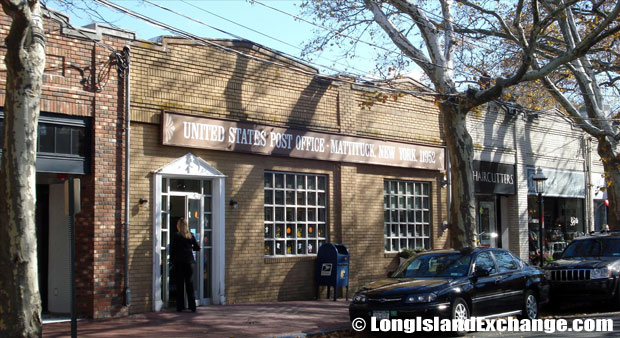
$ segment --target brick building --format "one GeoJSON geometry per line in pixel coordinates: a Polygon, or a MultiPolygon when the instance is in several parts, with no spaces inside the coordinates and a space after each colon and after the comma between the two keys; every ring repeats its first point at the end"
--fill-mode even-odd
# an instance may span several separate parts
{"type": "MultiPolygon", "coordinates": [[[[122,104],[122,83],[118,79],[113,51],[120,51],[134,37],[132,33],[101,26],[71,29],[67,16],[48,11],[45,15],[46,61],[42,93],[36,168],[37,198],[36,220],[38,239],[39,282],[44,313],[66,313],[70,312],[69,253],[69,224],[65,206],[66,194],[64,183],[69,175],[81,180],[81,211],[76,216],[76,291],[78,302],[78,316],[105,317],[127,314],[127,309],[123,307],[123,261],[122,218],[123,156],[123,134],[124,108],[122,104]]],[[[0,102],[5,102],[6,67],[3,61],[0,65],[0,102]]],[[[3,43],[9,29],[11,20],[2,12],[0,35],[3,43]]],[[[0,111],[0,135],[4,116],[0,111]]]]}
{"type": "MultiPolygon", "coordinates": [[[[430,96],[408,95],[376,104],[369,110],[361,107],[377,91],[373,86],[353,83],[345,77],[325,78],[314,69],[256,44],[226,40],[195,42],[165,36],[157,42],[138,42],[131,45],[131,192],[130,283],[132,290],[132,312],[158,310],[170,306],[174,289],[170,286],[167,244],[179,217],[188,215],[191,229],[202,244],[194,274],[199,303],[210,304],[309,299],[315,298],[314,272],[317,248],[324,242],[344,243],[350,251],[350,285],[353,290],[395,268],[398,261],[397,252],[402,248],[445,248],[448,235],[440,226],[447,217],[447,189],[442,186],[446,168],[439,113],[430,96]]],[[[399,85],[417,91],[425,88],[410,80],[399,85]]]]}
{"type": "Polygon", "coordinates": [[[532,177],[538,167],[547,178],[544,203],[545,240],[551,253],[560,251],[575,237],[587,232],[601,229],[601,225],[606,222],[605,194],[601,188],[605,186],[602,163],[596,151],[596,141],[568,120],[561,112],[553,110],[535,114],[510,107],[499,107],[491,105],[487,110],[468,116],[468,128],[472,136],[475,150],[474,172],[479,233],[497,233],[497,238],[481,237],[481,244],[508,249],[527,261],[538,247],[537,239],[539,235],[539,214],[537,198],[532,177]]]}
{"type": "MultiPolygon", "coordinates": [[[[223,47],[164,37],[159,42],[137,41],[133,33],[98,25],[75,29],[63,14],[48,12],[45,19],[47,63],[44,78],[37,158],[37,224],[40,286],[44,313],[66,313],[70,312],[69,233],[65,184],[68,177],[79,178],[81,211],[75,216],[76,250],[76,289],[79,316],[101,318],[169,308],[175,290],[171,287],[168,259],[168,242],[179,216],[188,216],[191,228],[202,244],[194,276],[200,304],[216,304],[315,298],[315,259],[320,244],[327,242],[346,244],[350,253],[350,286],[353,290],[395,268],[401,248],[445,248],[448,235],[440,226],[447,217],[446,161],[439,114],[430,95],[406,95],[393,100],[391,91],[377,91],[375,85],[357,83],[346,77],[322,77],[316,70],[262,46],[238,41],[212,41],[223,47]],[[131,47],[129,219],[125,220],[125,85],[117,71],[124,46],[131,47]],[[379,92],[388,96],[388,100],[369,109],[361,107],[379,92]],[[130,306],[126,306],[124,282],[126,256],[129,269],[130,306]],[[124,255],[124,230],[129,221],[129,256],[124,255]]],[[[399,86],[419,93],[427,90],[415,81],[402,81],[399,86]]],[[[7,35],[10,20],[3,15],[0,38],[7,35]]],[[[0,75],[0,99],[4,98],[5,77],[0,75]]]]}
{"type": "MultiPolygon", "coordinates": [[[[47,53],[37,155],[37,221],[40,285],[44,312],[69,313],[69,242],[64,183],[69,176],[80,179],[81,210],[76,216],[76,288],[80,316],[100,318],[156,310],[171,306],[175,290],[170,282],[169,241],[178,218],[185,215],[201,244],[194,276],[199,302],[204,305],[264,301],[311,299],[315,297],[315,264],[318,247],[325,242],[346,244],[350,253],[349,283],[352,290],[396,268],[398,251],[404,248],[438,249],[448,247],[448,233],[442,227],[448,212],[447,164],[439,112],[424,87],[412,80],[396,85],[417,94],[393,97],[392,92],[342,76],[321,76],[315,69],[262,46],[243,41],[215,40],[197,42],[169,37],[154,41],[137,41],[131,32],[100,26],[73,29],[67,17],[57,13],[46,14],[47,53]],[[129,267],[130,307],[124,298],[125,150],[125,87],[117,73],[119,52],[128,44],[131,56],[130,112],[129,267]],[[388,100],[365,107],[379,93],[388,100]]],[[[474,141],[479,232],[498,233],[498,238],[481,238],[481,244],[507,248],[526,259],[529,253],[529,237],[537,222],[530,181],[534,168],[541,167],[558,188],[546,203],[547,219],[561,220],[564,233],[592,230],[604,222],[603,194],[599,190],[602,170],[591,140],[563,119],[554,115],[537,118],[493,108],[467,118],[474,141]]],[[[0,39],[7,34],[10,21],[3,15],[0,39]]],[[[0,75],[0,99],[4,99],[5,78],[0,75]]]]}
{"type": "MultiPolygon", "coordinates": [[[[447,164],[439,112],[424,87],[414,81],[401,81],[398,87],[418,93],[392,98],[392,92],[345,77],[323,77],[315,69],[262,46],[241,41],[219,40],[195,42],[166,36],[158,41],[137,41],[132,33],[102,26],[74,29],[64,15],[49,12],[46,19],[47,50],[37,156],[37,221],[40,283],[44,312],[69,313],[69,242],[64,183],[70,175],[81,180],[81,210],[76,217],[76,288],[80,316],[100,318],[156,310],[171,306],[174,290],[170,282],[168,244],[178,218],[185,215],[201,245],[194,276],[199,302],[203,305],[315,298],[315,263],[318,247],[326,242],[346,244],[350,253],[349,283],[352,290],[396,268],[398,251],[404,248],[438,249],[448,247],[448,233],[442,227],[448,212],[447,164]],[[125,100],[123,80],[117,74],[118,53],[128,44],[131,50],[130,119],[129,271],[130,307],[125,306],[124,292],[125,156],[125,100]],[[387,101],[363,108],[378,92],[387,96],[387,101]]],[[[602,170],[590,140],[560,117],[532,119],[498,110],[469,117],[479,177],[514,175],[507,187],[494,184],[478,189],[479,232],[498,232],[498,240],[484,244],[506,247],[526,259],[530,226],[535,216],[527,181],[532,169],[539,166],[561,178],[583,178],[583,189],[559,192],[549,212],[587,231],[600,222],[603,194],[595,192],[602,170]]],[[[10,21],[3,15],[0,38],[6,36],[10,21]]],[[[0,74],[0,99],[4,99],[5,78],[0,74]]]]}

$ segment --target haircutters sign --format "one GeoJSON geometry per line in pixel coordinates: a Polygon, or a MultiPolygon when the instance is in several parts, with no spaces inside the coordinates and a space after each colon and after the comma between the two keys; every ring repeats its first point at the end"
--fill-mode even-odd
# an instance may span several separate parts
{"type": "Polygon", "coordinates": [[[168,112],[164,112],[162,127],[162,143],[166,145],[280,156],[319,160],[373,164],[390,166],[436,170],[445,170],[445,157],[443,148],[347,136],[283,128],[265,125],[230,121],[191,116],[168,112]]]}

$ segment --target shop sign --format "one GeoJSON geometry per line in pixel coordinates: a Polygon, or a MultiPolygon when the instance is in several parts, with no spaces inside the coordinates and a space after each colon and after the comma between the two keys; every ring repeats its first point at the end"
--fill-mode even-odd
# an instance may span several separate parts
{"type": "Polygon", "coordinates": [[[473,173],[475,193],[512,195],[516,194],[515,181],[515,170],[514,165],[510,165],[491,162],[477,161],[473,161],[473,173]]]}
{"type": "MultiPolygon", "coordinates": [[[[575,198],[585,198],[585,176],[584,172],[558,170],[546,168],[543,168],[543,174],[548,178],[545,182],[545,189],[544,196],[554,197],[575,198]]],[[[528,195],[536,195],[535,188],[535,184],[532,178],[535,174],[537,168],[531,167],[526,168],[526,173],[528,185],[528,195]]]]}
{"type": "Polygon", "coordinates": [[[164,112],[163,116],[162,131],[163,144],[167,145],[219,150],[320,160],[361,163],[437,170],[445,170],[444,148],[402,143],[324,133],[282,128],[264,125],[221,120],[164,112]]]}

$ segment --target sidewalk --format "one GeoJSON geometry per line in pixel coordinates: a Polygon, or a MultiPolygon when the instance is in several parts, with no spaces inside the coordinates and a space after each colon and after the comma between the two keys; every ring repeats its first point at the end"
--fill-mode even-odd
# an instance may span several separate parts
{"type": "MultiPolygon", "coordinates": [[[[298,337],[351,328],[348,315],[348,301],[317,300],[319,301],[302,301],[286,302],[203,306],[198,308],[196,313],[187,312],[177,313],[174,309],[161,312],[150,312],[121,318],[101,320],[82,320],[77,323],[79,337],[236,337],[298,337]]],[[[70,322],[43,324],[43,337],[70,337],[70,322]]]]}

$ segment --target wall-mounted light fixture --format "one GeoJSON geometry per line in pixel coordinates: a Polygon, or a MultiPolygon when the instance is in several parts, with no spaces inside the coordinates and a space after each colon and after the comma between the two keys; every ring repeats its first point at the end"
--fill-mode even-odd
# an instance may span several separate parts
{"type": "Polygon", "coordinates": [[[445,175],[441,178],[440,183],[440,184],[442,188],[448,185],[449,182],[445,175]]]}
{"type": "Polygon", "coordinates": [[[234,200],[231,199],[229,202],[229,204],[233,209],[237,209],[238,207],[238,202],[234,200]]]}
{"type": "Polygon", "coordinates": [[[448,223],[447,221],[443,221],[441,225],[441,229],[442,233],[447,231],[448,229],[448,223]]]}
{"type": "Polygon", "coordinates": [[[148,201],[148,199],[144,198],[140,198],[138,202],[140,207],[142,207],[147,208],[149,204],[148,201]]]}

